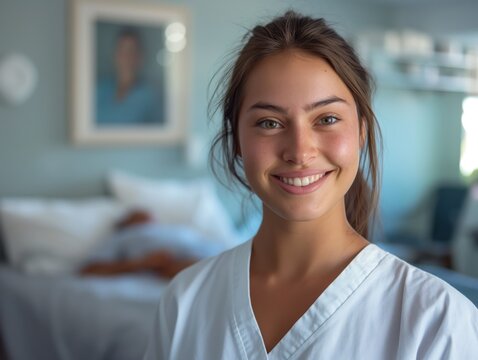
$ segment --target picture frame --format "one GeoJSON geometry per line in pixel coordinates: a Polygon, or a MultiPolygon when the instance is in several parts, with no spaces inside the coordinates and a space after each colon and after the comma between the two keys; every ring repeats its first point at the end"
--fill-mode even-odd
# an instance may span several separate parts
{"type": "Polygon", "coordinates": [[[188,40],[189,16],[185,7],[117,0],[72,0],[71,61],[71,99],[72,141],[77,145],[173,145],[187,140],[187,120],[189,104],[189,45],[188,40]]]}

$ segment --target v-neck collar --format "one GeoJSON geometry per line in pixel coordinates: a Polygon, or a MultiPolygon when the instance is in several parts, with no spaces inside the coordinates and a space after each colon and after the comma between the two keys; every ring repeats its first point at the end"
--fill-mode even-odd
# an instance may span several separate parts
{"type": "Polygon", "coordinates": [[[381,250],[376,245],[370,244],[360,251],[339,275],[323,292],[268,354],[266,350],[260,330],[252,309],[250,297],[250,262],[252,245],[251,239],[236,250],[232,275],[234,309],[233,314],[237,336],[249,360],[280,359],[290,359],[340,307],[354,292],[371,273],[385,256],[386,252],[381,250]]]}

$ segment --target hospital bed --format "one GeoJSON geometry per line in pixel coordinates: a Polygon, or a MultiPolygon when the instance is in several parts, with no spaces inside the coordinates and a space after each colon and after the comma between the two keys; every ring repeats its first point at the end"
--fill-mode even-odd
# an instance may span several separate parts
{"type": "Polygon", "coordinates": [[[166,180],[160,181],[140,178],[124,174],[115,174],[110,180],[112,197],[82,199],[0,198],[0,227],[3,258],[0,262],[0,359],[8,356],[9,360],[43,359],[48,360],[128,360],[141,358],[151,330],[158,302],[169,280],[148,272],[107,277],[78,275],[78,268],[90,261],[134,257],[156,249],[168,248],[177,253],[187,251],[198,258],[214,254],[240,243],[237,233],[215,193],[213,185],[208,180],[196,179],[189,181],[166,180]],[[134,227],[126,237],[113,232],[114,223],[129,210],[140,208],[155,213],[157,224],[134,227]]]}

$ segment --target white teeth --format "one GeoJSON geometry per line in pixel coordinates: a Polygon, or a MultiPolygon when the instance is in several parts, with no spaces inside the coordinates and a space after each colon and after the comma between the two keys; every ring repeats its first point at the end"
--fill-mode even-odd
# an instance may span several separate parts
{"type": "Polygon", "coordinates": [[[318,174],[310,176],[300,178],[298,177],[292,178],[280,177],[280,180],[285,183],[292,186],[301,187],[309,185],[317,181],[322,177],[323,177],[325,173],[323,174],[318,174]]]}

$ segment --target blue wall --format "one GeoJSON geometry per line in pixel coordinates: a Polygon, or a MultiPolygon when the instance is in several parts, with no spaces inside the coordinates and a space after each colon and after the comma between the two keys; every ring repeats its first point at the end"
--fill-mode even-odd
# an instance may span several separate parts
{"type": "MultiPolygon", "coordinates": [[[[0,55],[13,51],[26,54],[38,68],[39,80],[36,91],[26,103],[18,107],[0,106],[0,196],[89,196],[105,193],[104,181],[107,171],[114,168],[126,170],[146,176],[165,177],[190,177],[209,174],[206,165],[193,168],[187,167],[183,147],[138,146],[132,147],[73,147],[69,138],[69,88],[70,12],[68,1],[60,0],[39,1],[35,0],[0,0],[0,55]]],[[[306,12],[325,16],[338,23],[341,31],[350,33],[370,23],[380,23],[384,20],[379,8],[358,15],[357,6],[344,5],[339,1],[261,1],[183,0],[185,1],[155,2],[183,5],[190,9],[192,23],[189,32],[191,46],[191,91],[190,114],[191,132],[209,140],[213,129],[208,127],[207,110],[207,85],[218,66],[222,64],[224,57],[244,32],[244,28],[292,6],[306,12]]]]}
{"type": "MultiPolygon", "coordinates": [[[[398,231],[412,233],[424,239],[429,236],[431,229],[434,190],[440,185],[459,184],[463,183],[459,168],[462,130],[461,125],[462,101],[466,94],[443,92],[437,92],[386,88],[380,87],[375,100],[375,108],[384,133],[383,182],[381,206],[383,223],[386,232],[398,231]]],[[[389,7],[389,28],[410,28],[427,33],[440,41],[452,39],[478,47],[478,24],[475,17],[478,12],[478,2],[474,1],[461,0],[454,2],[427,1],[419,2],[409,2],[389,7]]]]}
{"type": "Polygon", "coordinates": [[[454,93],[438,93],[427,91],[407,91],[400,89],[382,88],[377,93],[375,99],[375,109],[382,128],[384,145],[383,160],[383,182],[381,200],[381,210],[385,233],[399,231],[413,233],[425,238],[429,233],[431,222],[431,205],[433,201],[433,192],[439,185],[462,183],[459,168],[461,133],[460,121],[462,94],[454,93]]]}
{"type": "MultiPolygon", "coordinates": [[[[91,196],[105,193],[104,178],[109,169],[124,169],[141,175],[159,177],[187,177],[209,175],[206,164],[193,168],[186,164],[183,147],[138,146],[134,147],[73,147],[69,139],[69,48],[70,15],[67,0],[0,0],[0,55],[13,51],[21,52],[31,58],[37,67],[39,75],[38,87],[32,97],[24,104],[18,107],[0,106],[0,196],[91,196]]],[[[459,120],[461,96],[456,94],[412,92],[396,89],[380,89],[375,100],[378,118],[382,124],[385,146],[382,204],[383,220],[386,231],[404,227],[425,233],[428,213],[420,210],[427,202],[433,187],[443,181],[460,181],[458,169],[460,130],[459,120]]],[[[181,5],[190,9],[192,23],[189,32],[191,46],[191,70],[190,133],[207,140],[211,138],[215,126],[208,127],[207,110],[207,85],[215,71],[223,62],[224,57],[244,32],[244,28],[291,7],[318,16],[325,16],[345,35],[351,35],[363,29],[371,28],[399,27],[402,23],[432,32],[448,27],[452,30],[468,31],[475,25],[467,14],[478,13],[467,8],[458,10],[463,16],[448,17],[446,23],[438,21],[449,10],[434,12],[427,8],[421,8],[415,12],[409,9],[377,4],[377,1],[329,0],[251,0],[235,1],[213,0],[150,1],[181,5]]],[[[238,201],[229,196],[223,197],[234,215],[239,213],[238,201]]]]}

